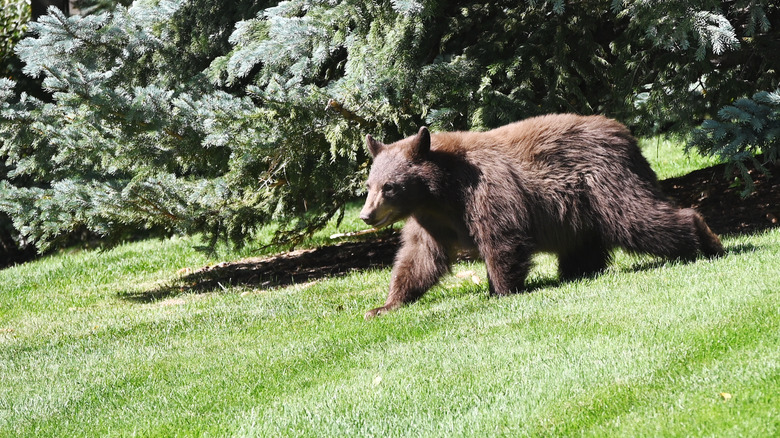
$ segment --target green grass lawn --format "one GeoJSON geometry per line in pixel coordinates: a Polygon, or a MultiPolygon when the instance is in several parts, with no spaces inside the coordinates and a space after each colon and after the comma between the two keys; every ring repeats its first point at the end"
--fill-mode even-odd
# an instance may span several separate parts
{"type": "Polygon", "coordinates": [[[681,176],[691,172],[691,171],[714,165],[718,163],[717,158],[713,157],[707,157],[700,155],[697,151],[693,150],[685,153],[684,140],[659,136],[648,139],[639,139],[639,145],[642,150],[644,155],[648,160],[660,179],[664,179],[681,176]]]}
{"type": "MultiPolygon", "coordinates": [[[[573,436],[777,436],[780,432],[780,228],[757,234],[723,238],[728,254],[721,259],[679,263],[618,253],[607,273],[594,279],[558,284],[554,258],[540,255],[531,276],[532,293],[498,299],[489,297],[482,263],[459,263],[453,270],[466,276],[448,276],[418,303],[372,321],[363,321],[363,312],[384,302],[390,270],[374,270],[273,290],[236,287],[198,293],[184,292],[147,304],[131,298],[176,282],[179,270],[247,255],[225,252],[216,260],[194,250],[197,239],[175,239],[127,244],[106,252],[90,251],[66,253],[0,271],[0,436],[573,436]]],[[[343,230],[361,227],[351,218],[343,230]]],[[[316,238],[325,242],[330,228],[316,238]]]]}

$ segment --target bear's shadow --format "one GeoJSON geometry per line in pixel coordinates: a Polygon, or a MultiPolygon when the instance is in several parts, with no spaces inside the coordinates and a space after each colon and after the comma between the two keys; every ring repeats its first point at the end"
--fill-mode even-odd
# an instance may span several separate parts
{"type": "Polygon", "coordinates": [[[305,283],[328,277],[344,276],[355,271],[384,268],[392,265],[400,239],[396,233],[376,237],[369,240],[349,242],[312,249],[294,251],[276,256],[244,260],[208,266],[182,276],[167,284],[148,291],[120,293],[121,298],[130,301],[142,303],[149,303],[185,293],[203,293],[223,290],[230,286],[241,286],[266,289],[305,283]]]}
{"type": "MultiPolygon", "coordinates": [[[[628,267],[621,270],[621,272],[635,273],[649,271],[661,268],[670,263],[680,263],[684,264],[693,263],[703,258],[701,257],[690,259],[680,259],[676,260],[672,259],[656,258],[649,259],[637,262],[628,267]]],[[[724,246],[725,253],[724,257],[731,255],[736,255],[744,253],[752,252],[758,249],[755,245],[747,243],[738,243],[740,244],[735,244],[724,246]]]]}
{"type": "MultiPolygon", "coordinates": [[[[324,278],[345,276],[355,271],[386,268],[392,265],[399,243],[399,237],[396,233],[356,242],[349,242],[307,250],[301,250],[276,256],[259,259],[251,259],[205,267],[174,280],[167,284],[147,291],[119,293],[119,297],[129,301],[141,303],[150,303],[186,293],[205,293],[223,290],[230,286],[240,286],[264,289],[282,287],[314,281],[324,278]]],[[[562,281],[555,276],[533,277],[526,282],[525,294],[579,280],[562,281]]],[[[620,272],[640,272],[658,269],[670,262],[666,259],[650,259],[635,263],[620,272]]],[[[727,255],[744,253],[754,251],[758,248],[751,244],[740,243],[728,246],[726,250],[727,255]]]]}

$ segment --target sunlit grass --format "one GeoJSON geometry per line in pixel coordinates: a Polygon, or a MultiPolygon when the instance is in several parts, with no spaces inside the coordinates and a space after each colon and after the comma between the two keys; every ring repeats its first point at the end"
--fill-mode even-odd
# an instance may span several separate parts
{"type": "Polygon", "coordinates": [[[648,160],[660,179],[664,179],[681,176],[689,173],[695,170],[715,165],[719,163],[716,157],[703,156],[695,150],[686,151],[685,140],[660,136],[647,139],[640,139],[639,145],[642,150],[643,154],[648,160]]]}
{"type": "Polygon", "coordinates": [[[384,300],[389,270],[363,272],[275,290],[259,290],[243,287],[200,293],[184,293],[145,305],[123,298],[125,291],[151,288],[176,276],[176,269],[206,261],[186,240],[129,244],[103,254],[87,252],[64,258],[52,258],[1,271],[0,320],[0,433],[6,436],[203,435],[344,435],[405,436],[412,430],[421,435],[635,435],[651,429],[661,435],[697,435],[703,430],[728,430],[737,434],[770,436],[778,431],[780,374],[780,319],[777,306],[780,283],[775,268],[780,252],[780,230],[726,240],[727,257],[684,264],[619,254],[607,273],[595,279],[561,284],[555,279],[555,259],[540,255],[529,282],[536,287],[532,293],[501,299],[488,298],[482,263],[459,263],[454,272],[472,271],[463,278],[448,276],[418,303],[371,322],[363,321],[362,312],[384,300]]]}

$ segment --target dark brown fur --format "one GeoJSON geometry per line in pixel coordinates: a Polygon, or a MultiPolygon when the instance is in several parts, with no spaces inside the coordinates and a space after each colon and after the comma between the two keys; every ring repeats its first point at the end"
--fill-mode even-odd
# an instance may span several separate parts
{"type": "Polygon", "coordinates": [[[613,248],[674,258],[694,258],[699,251],[711,257],[724,253],[721,242],[695,210],[675,208],[658,189],[657,178],[626,127],[606,117],[563,114],[532,118],[486,132],[429,133],[423,126],[418,134],[387,146],[367,136],[368,147],[375,159],[368,180],[369,195],[360,217],[370,225],[381,227],[406,218],[401,245],[393,270],[386,304],[365,314],[368,318],[417,300],[447,272],[457,252],[464,250],[480,255],[485,260],[491,293],[502,295],[523,291],[533,252],[550,252],[558,255],[561,279],[570,279],[597,274],[607,266],[613,248]]]}

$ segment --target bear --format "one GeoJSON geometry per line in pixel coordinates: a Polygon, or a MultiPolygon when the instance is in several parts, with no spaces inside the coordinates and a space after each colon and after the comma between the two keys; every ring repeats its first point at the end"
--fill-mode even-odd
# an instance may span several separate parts
{"type": "Polygon", "coordinates": [[[485,261],[490,295],[507,295],[523,291],[534,252],[557,254],[559,279],[565,281],[596,275],[607,267],[613,248],[671,258],[692,259],[700,253],[713,258],[725,252],[719,239],[696,210],[676,207],[662,193],[656,176],[627,127],[617,121],[600,115],[551,114],[522,120],[485,132],[452,132],[432,133],[422,126],[417,134],[388,145],[366,135],[366,145],[373,160],[367,180],[368,195],[359,217],[369,225],[379,229],[405,219],[385,305],[366,312],[366,320],[416,301],[450,270],[451,262],[464,251],[485,261]]]}

